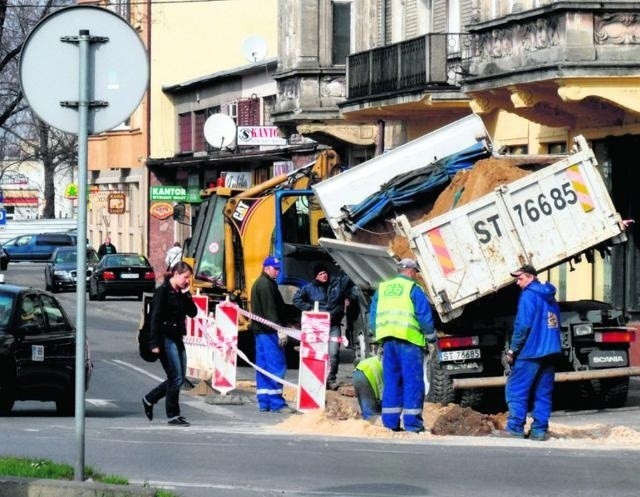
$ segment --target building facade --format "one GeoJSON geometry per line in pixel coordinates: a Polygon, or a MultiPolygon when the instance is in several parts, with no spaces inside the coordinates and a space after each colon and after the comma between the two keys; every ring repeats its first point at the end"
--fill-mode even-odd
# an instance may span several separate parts
{"type": "MultiPolygon", "coordinates": [[[[637,78],[640,74],[637,32],[640,15],[636,2],[600,2],[525,0],[375,0],[351,1],[281,2],[281,62],[279,67],[276,121],[289,129],[316,130],[338,123],[374,127],[375,151],[387,150],[474,112],[481,116],[497,147],[513,153],[565,153],[578,133],[589,139],[597,155],[617,208],[624,217],[635,218],[639,207],[630,189],[633,167],[633,151],[638,138],[637,78]],[[340,32],[334,21],[337,10],[348,16],[348,49],[341,74],[339,60],[327,58],[340,32]]],[[[640,287],[637,282],[638,254],[635,228],[630,229],[628,245],[613,248],[613,256],[595,261],[567,264],[550,272],[564,299],[595,298],[610,301],[634,313],[640,312],[640,287]]]]}

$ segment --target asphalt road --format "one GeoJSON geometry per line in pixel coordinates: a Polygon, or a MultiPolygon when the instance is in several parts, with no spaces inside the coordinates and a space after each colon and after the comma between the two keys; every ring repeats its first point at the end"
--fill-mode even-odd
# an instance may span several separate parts
{"type": "MultiPolygon", "coordinates": [[[[123,476],[134,482],[164,486],[185,497],[314,496],[515,496],[637,496],[640,483],[637,464],[640,448],[602,446],[588,440],[569,444],[551,441],[543,443],[482,437],[444,437],[389,439],[287,435],[274,426],[283,419],[276,414],[259,414],[252,401],[241,405],[209,405],[201,397],[182,394],[183,414],[194,423],[190,428],[173,428],[166,425],[162,403],[156,409],[156,419],[150,424],[141,413],[140,396],[162,379],[161,365],[144,363],[136,354],[135,335],[141,303],[131,299],[109,299],[104,302],[87,302],[87,330],[95,368],[86,398],[85,463],[103,472],[123,476]]],[[[44,457],[73,464],[77,456],[74,418],[56,417],[53,403],[18,402],[13,416],[0,419],[0,454],[44,457]]],[[[640,428],[638,383],[634,381],[628,407],[611,411],[554,412],[554,420],[569,424],[602,423],[640,428]]],[[[9,266],[6,281],[43,287],[42,265],[21,263],[9,266]]],[[[58,294],[71,316],[75,316],[75,293],[58,294]]],[[[251,371],[241,367],[238,377],[252,377],[251,371]]],[[[341,369],[347,375],[350,368],[345,364],[341,369]]]]}

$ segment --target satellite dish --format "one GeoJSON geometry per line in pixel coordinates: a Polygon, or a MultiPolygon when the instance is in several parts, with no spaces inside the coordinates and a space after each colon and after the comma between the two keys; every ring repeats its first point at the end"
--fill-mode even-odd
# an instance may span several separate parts
{"type": "Polygon", "coordinates": [[[261,37],[257,35],[253,35],[246,38],[243,43],[242,51],[246,59],[251,62],[256,63],[262,60],[266,57],[267,51],[267,45],[265,40],[261,37]]]}
{"type": "Polygon", "coordinates": [[[204,128],[204,136],[207,142],[213,147],[221,149],[230,145],[236,141],[236,126],[234,121],[229,115],[217,113],[212,115],[205,121],[204,128]]]}

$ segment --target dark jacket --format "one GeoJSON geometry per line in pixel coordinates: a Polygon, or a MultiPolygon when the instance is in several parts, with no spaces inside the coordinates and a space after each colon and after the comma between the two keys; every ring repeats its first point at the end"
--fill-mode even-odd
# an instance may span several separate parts
{"type": "Polygon", "coordinates": [[[555,299],[556,288],[550,283],[543,283],[535,280],[523,289],[519,300],[517,313],[514,324],[514,331],[511,344],[511,348],[518,357],[531,359],[555,354],[561,352],[560,329],[560,314],[558,305],[555,299]]]}
{"type": "Polygon", "coordinates": [[[314,309],[314,305],[316,301],[319,303],[319,311],[330,312],[331,325],[339,325],[344,315],[344,302],[345,298],[352,298],[351,293],[353,286],[347,275],[343,274],[338,276],[331,276],[326,285],[322,284],[316,279],[299,289],[293,297],[293,304],[301,311],[310,311],[314,309]]]}
{"type": "MultiPolygon", "coordinates": [[[[278,288],[277,282],[263,271],[255,282],[251,290],[251,312],[267,320],[275,323],[281,325],[285,323],[287,316],[287,306],[278,288]]],[[[252,321],[250,327],[251,331],[255,333],[276,333],[276,330],[256,321],[252,321]]]]}
{"type": "Polygon", "coordinates": [[[175,291],[168,280],[156,288],[153,298],[151,316],[151,331],[150,348],[160,347],[164,337],[170,338],[174,340],[182,340],[182,336],[186,334],[186,316],[195,317],[198,310],[189,292],[175,291]]]}
{"type": "Polygon", "coordinates": [[[117,253],[117,251],[114,245],[110,243],[109,244],[103,243],[99,246],[98,253],[98,257],[101,258],[105,255],[109,254],[113,254],[117,253]]]}

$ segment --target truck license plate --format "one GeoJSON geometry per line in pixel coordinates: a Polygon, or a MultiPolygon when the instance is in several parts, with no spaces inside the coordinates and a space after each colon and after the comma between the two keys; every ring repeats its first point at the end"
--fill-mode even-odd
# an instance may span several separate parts
{"type": "Polygon", "coordinates": [[[444,362],[448,361],[452,361],[472,359],[480,359],[481,355],[480,349],[467,349],[469,350],[446,351],[440,352],[439,356],[440,360],[444,362]]]}
{"type": "Polygon", "coordinates": [[[139,275],[134,273],[125,273],[121,274],[121,276],[122,279],[138,279],[139,277],[139,275]]]}

